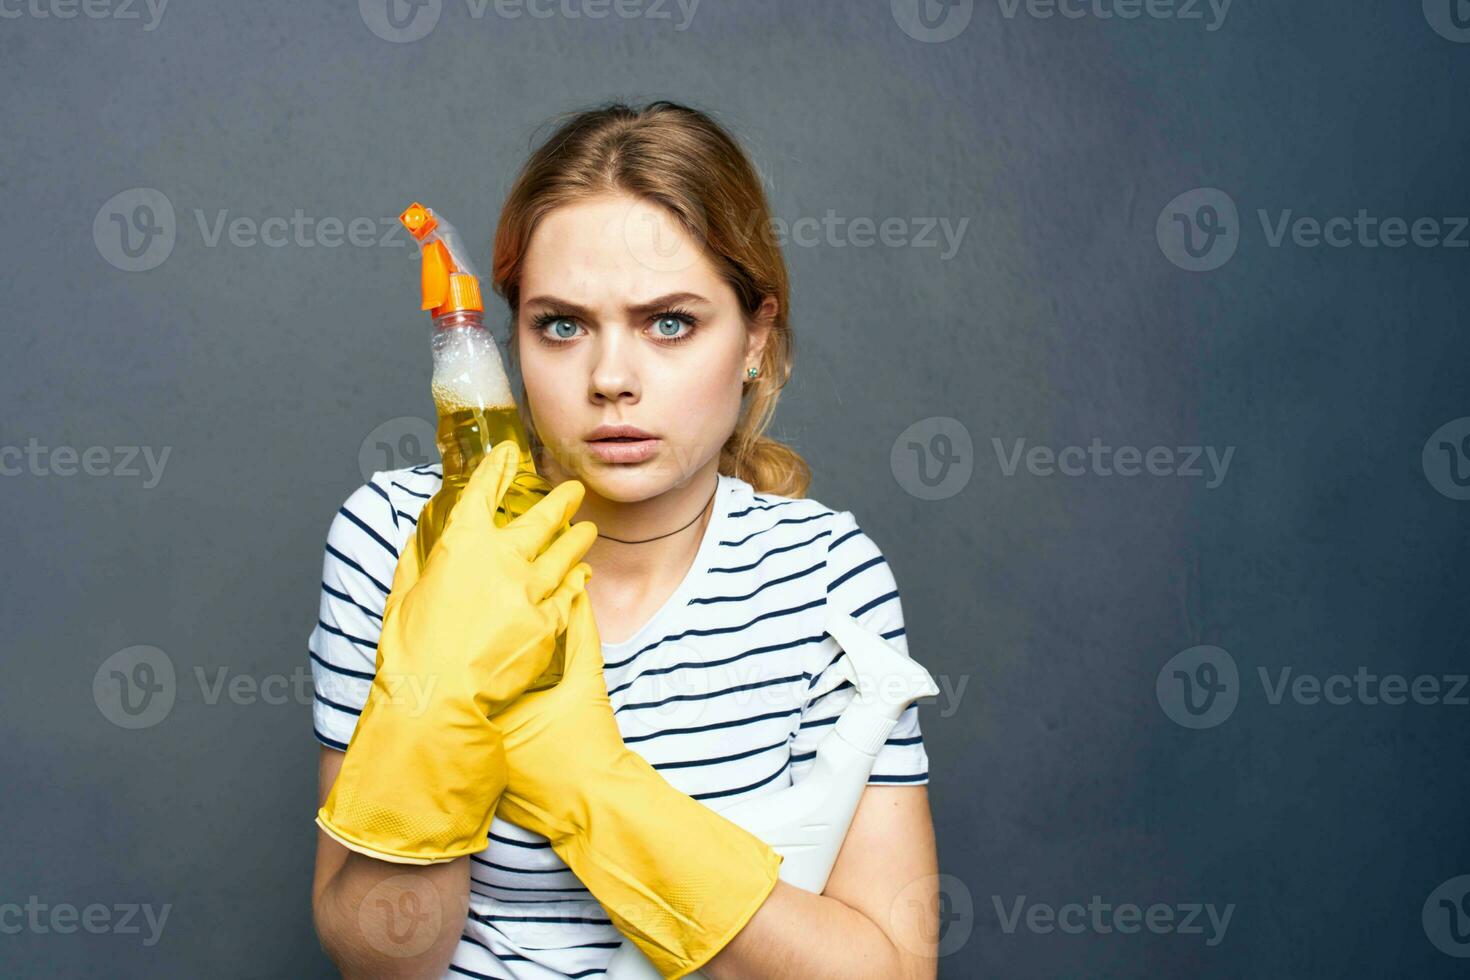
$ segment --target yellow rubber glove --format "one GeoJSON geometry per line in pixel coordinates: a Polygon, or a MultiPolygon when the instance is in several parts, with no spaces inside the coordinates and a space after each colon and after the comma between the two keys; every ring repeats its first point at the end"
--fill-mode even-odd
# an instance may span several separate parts
{"type": "Polygon", "coordinates": [[[764,842],[669,784],[649,763],[624,745],[607,692],[600,639],[586,590],[573,597],[567,633],[564,677],[554,688],[524,694],[495,718],[503,735],[510,780],[497,811],[502,818],[548,838],[554,850],[609,913],[616,927],[639,947],[664,977],[678,978],[699,969],[735,937],[775,887],[782,856],[764,842]]]}
{"type": "Polygon", "coordinates": [[[412,537],[403,550],[386,604],[373,683],[332,790],[316,819],[321,829],[350,849],[386,861],[409,864],[438,863],[484,850],[496,803],[508,777],[500,731],[489,719],[529,686],[547,667],[566,624],[573,597],[582,593],[591,568],[580,560],[596,538],[596,526],[586,521],[568,525],[586,492],[580,481],[567,480],[502,529],[492,519],[515,475],[520,453],[512,440],[497,445],[476,468],[420,574],[412,537]]]}

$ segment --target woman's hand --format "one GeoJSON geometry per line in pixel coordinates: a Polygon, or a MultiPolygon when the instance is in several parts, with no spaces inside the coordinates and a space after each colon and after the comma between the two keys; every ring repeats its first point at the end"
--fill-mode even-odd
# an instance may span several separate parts
{"type": "Polygon", "coordinates": [[[776,885],[781,856],[761,840],[669,784],[648,762],[625,746],[606,691],[600,639],[586,590],[573,597],[567,629],[565,673],[555,688],[524,694],[493,720],[503,734],[509,782],[497,808],[500,817],[548,838],[552,847],[607,911],[617,928],[637,945],[664,976],[683,976],[707,962],[742,928],[776,885]]]}
{"type": "Polygon", "coordinates": [[[383,860],[414,864],[446,861],[484,849],[495,805],[508,777],[500,730],[489,720],[546,670],[575,596],[582,595],[591,568],[580,560],[596,538],[596,526],[587,521],[568,526],[585,493],[581,482],[567,480],[506,527],[496,527],[492,517],[515,476],[520,454],[509,440],[487,455],[470,479],[423,569],[418,568],[414,540],[405,545],[385,608],[374,681],[335,783],[316,820],[324,831],[349,848],[383,860]]]}
{"type": "Polygon", "coordinates": [[[516,476],[519,457],[515,443],[507,439],[494,447],[471,476],[424,568],[419,568],[415,538],[405,543],[384,612],[384,627],[379,646],[379,674],[383,666],[385,649],[405,652],[396,665],[417,679],[426,671],[453,690],[471,693],[483,714],[490,718],[522,693],[548,667],[559,636],[565,630],[571,598],[582,590],[592,568],[580,561],[597,537],[596,525],[586,520],[568,527],[586,492],[581,481],[566,480],[502,529],[492,520],[516,476]]]}
{"type": "Polygon", "coordinates": [[[607,691],[600,638],[588,594],[583,590],[572,601],[568,620],[564,676],[553,688],[524,694],[493,719],[503,736],[509,769],[507,793],[498,807],[501,817],[548,838],[553,844],[575,833],[587,817],[577,805],[581,794],[628,764],[647,764],[624,744],[607,691]]]}

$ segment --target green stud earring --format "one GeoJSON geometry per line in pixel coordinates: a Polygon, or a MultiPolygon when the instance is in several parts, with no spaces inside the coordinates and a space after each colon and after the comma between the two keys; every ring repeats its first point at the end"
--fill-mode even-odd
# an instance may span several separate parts
{"type": "Polygon", "coordinates": [[[754,380],[758,375],[759,369],[754,367],[750,367],[747,372],[748,378],[754,380]]]}

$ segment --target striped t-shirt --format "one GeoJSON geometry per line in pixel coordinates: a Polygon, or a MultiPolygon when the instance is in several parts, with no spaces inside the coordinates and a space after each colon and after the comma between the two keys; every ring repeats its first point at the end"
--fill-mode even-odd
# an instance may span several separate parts
{"type": "MultiPolygon", "coordinates": [[[[894,578],[878,547],[857,527],[852,514],[813,501],[757,492],[741,478],[720,475],[711,517],[691,568],[671,596],[637,633],[622,643],[603,643],[605,681],[623,740],[676,788],[715,810],[792,785],[810,771],[816,746],[855,693],[851,683],[821,684],[841,650],[823,628],[829,603],[907,652],[904,620],[894,578]]],[[[448,975],[533,980],[601,975],[622,938],[605,911],[540,836],[495,817],[487,849],[472,857],[469,910],[448,975]]],[[[423,505],[441,484],[440,468],[436,465],[379,472],[349,497],[331,524],[326,543],[319,621],[308,641],[315,685],[314,728],[319,743],[345,751],[374,677],[382,613],[397,561],[423,505]]],[[[907,707],[877,758],[869,783],[915,785],[929,782],[916,704],[907,707]]]]}

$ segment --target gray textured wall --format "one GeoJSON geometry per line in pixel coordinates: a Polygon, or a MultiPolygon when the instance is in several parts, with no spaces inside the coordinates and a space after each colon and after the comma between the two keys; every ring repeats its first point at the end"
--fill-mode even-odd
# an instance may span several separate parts
{"type": "MultiPolygon", "coordinates": [[[[1467,279],[1470,4],[1459,0],[1071,1],[1069,18],[1034,0],[931,3],[925,28],[912,0],[627,2],[624,17],[511,16],[448,0],[425,37],[393,32],[378,3],[170,2],[0,0],[3,391],[5,680],[1,688],[0,972],[8,976],[330,976],[309,922],[315,768],[305,668],[326,527],[337,505],[430,410],[412,250],[378,230],[413,197],[432,202],[486,251],[500,199],[539,126],[552,114],[613,98],[682,100],[718,113],[757,158],[787,234],[799,361],[777,427],[813,463],[815,498],[852,511],[887,554],[904,594],[912,650],[948,687],[923,713],[946,899],[943,977],[1454,976],[1470,951],[1462,787],[1469,707],[1443,703],[1466,666],[1467,279]],[[1102,903],[1231,909],[1228,929],[1118,932],[1115,909],[1048,930],[1045,913],[1097,895],[1102,903]],[[1381,704],[1366,680],[1330,706],[1291,680],[1359,672],[1442,678],[1436,703],[1381,704]],[[1119,475],[1101,452],[1064,476],[1043,456],[1094,441],[1152,456],[1155,474],[1119,475]],[[106,694],[112,669],[142,682],[152,664],[158,695],[138,716],[106,694]],[[1329,247],[1281,220],[1355,218],[1329,247]],[[1194,450],[1230,453],[1223,476],[1174,475],[1194,450]],[[51,913],[93,905],[93,933],[51,913]],[[353,245],[322,219],[360,223],[353,245]]],[[[406,30],[429,27],[436,0],[406,30]]]]}

